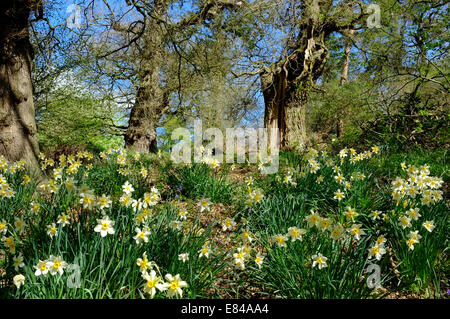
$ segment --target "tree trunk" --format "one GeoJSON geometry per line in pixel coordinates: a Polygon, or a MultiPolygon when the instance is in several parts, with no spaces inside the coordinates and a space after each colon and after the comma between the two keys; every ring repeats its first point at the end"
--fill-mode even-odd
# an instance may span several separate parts
{"type": "Polygon", "coordinates": [[[284,72],[269,73],[264,73],[261,78],[265,103],[265,127],[269,129],[274,128],[278,128],[280,146],[284,148],[292,147],[296,144],[304,144],[306,139],[306,129],[305,104],[307,100],[307,89],[298,91],[292,85],[288,87],[289,83],[286,80],[284,72]]]}
{"type": "Polygon", "coordinates": [[[28,20],[31,8],[33,4],[31,1],[21,1],[7,0],[2,5],[2,10],[0,14],[1,27],[0,32],[0,154],[4,155],[9,161],[25,160],[28,168],[39,172],[38,158],[39,150],[36,134],[37,130],[35,119],[35,115],[31,77],[31,71],[33,56],[33,50],[29,40],[28,25],[28,20]]]}
{"type": "Polygon", "coordinates": [[[283,149],[305,144],[307,139],[306,126],[306,105],[308,101],[311,86],[323,72],[328,56],[328,51],[325,45],[325,39],[331,32],[320,24],[319,0],[305,1],[302,20],[305,23],[300,26],[301,31],[290,54],[265,69],[261,76],[262,89],[265,103],[265,127],[270,128],[278,128],[280,145],[283,149]]]}
{"type": "MultiPolygon", "coordinates": [[[[156,129],[161,118],[169,107],[169,102],[168,97],[161,85],[159,75],[161,69],[161,65],[164,61],[164,46],[163,48],[164,31],[156,19],[148,18],[148,22],[145,33],[143,37],[144,47],[138,75],[139,77],[139,86],[137,91],[135,103],[131,111],[128,128],[125,134],[125,144],[127,148],[144,153],[153,152],[157,152],[157,138],[156,129]]],[[[154,10],[156,15],[163,16],[167,8],[167,3],[161,0],[154,10]]]]}

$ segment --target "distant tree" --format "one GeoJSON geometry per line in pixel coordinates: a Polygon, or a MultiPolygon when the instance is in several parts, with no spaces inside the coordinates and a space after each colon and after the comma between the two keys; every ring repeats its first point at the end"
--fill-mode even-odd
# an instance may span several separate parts
{"type": "MultiPolygon", "coordinates": [[[[105,78],[113,89],[126,86],[122,91],[127,91],[133,94],[127,96],[127,102],[132,105],[129,116],[128,126],[124,133],[126,147],[141,152],[156,152],[157,138],[156,130],[163,118],[167,119],[173,116],[183,117],[187,105],[192,106],[196,95],[194,90],[205,91],[206,86],[199,86],[207,82],[203,77],[213,76],[217,81],[221,76],[217,69],[222,66],[208,63],[221,56],[214,56],[214,21],[226,19],[230,12],[238,10],[247,2],[234,0],[185,1],[163,0],[144,1],[140,0],[120,2],[118,8],[114,7],[118,3],[104,1],[101,14],[89,15],[92,10],[85,10],[88,14],[85,34],[80,42],[82,49],[78,50],[87,54],[80,56],[86,60],[93,71],[100,75],[97,80],[100,84],[105,78]]],[[[92,1],[88,6],[94,6],[92,1]]]]}

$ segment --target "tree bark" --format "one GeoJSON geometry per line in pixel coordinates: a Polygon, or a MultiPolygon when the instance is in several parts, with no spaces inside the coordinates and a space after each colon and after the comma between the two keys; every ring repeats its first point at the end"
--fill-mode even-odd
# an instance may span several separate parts
{"type": "Polygon", "coordinates": [[[31,9],[37,5],[32,1],[24,1],[4,0],[1,6],[0,17],[1,24],[0,33],[0,154],[4,155],[9,161],[25,160],[28,168],[39,172],[38,158],[39,150],[36,133],[37,134],[31,77],[31,72],[33,57],[33,50],[29,40],[28,21],[31,9]]]}
{"type": "MultiPolygon", "coordinates": [[[[148,18],[147,26],[143,38],[144,47],[139,72],[139,86],[137,91],[135,103],[131,111],[128,128],[125,134],[125,144],[128,149],[144,153],[157,152],[157,138],[156,129],[162,116],[169,107],[169,102],[168,97],[161,85],[159,77],[161,66],[164,60],[164,46],[163,48],[164,31],[156,19],[148,18]]],[[[155,8],[155,14],[159,16],[163,16],[167,9],[167,3],[161,0],[155,8]]]]}
{"type": "Polygon", "coordinates": [[[262,88],[265,104],[265,127],[270,128],[278,128],[280,145],[283,149],[305,144],[307,139],[306,124],[306,106],[312,84],[322,75],[327,60],[329,55],[328,50],[325,46],[325,40],[330,32],[325,25],[320,24],[319,0],[305,1],[303,21],[305,21],[300,27],[300,32],[292,52],[265,70],[261,75],[262,88]]]}
{"type": "Polygon", "coordinates": [[[287,81],[284,72],[280,72],[273,71],[262,74],[261,78],[265,103],[265,117],[264,119],[265,127],[269,129],[273,128],[278,129],[280,146],[284,148],[291,147],[297,144],[303,144],[306,139],[306,129],[305,104],[307,100],[308,93],[307,89],[297,91],[295,87],[287,81]]]}

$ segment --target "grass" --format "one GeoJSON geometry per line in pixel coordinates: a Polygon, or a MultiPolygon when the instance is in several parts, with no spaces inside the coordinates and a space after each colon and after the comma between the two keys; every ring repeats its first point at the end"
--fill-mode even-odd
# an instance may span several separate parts
{"type": "MultiPolygon", "coordinates": [[[[349,154],[343,162],[336,156],[324,157],[315,152],[281,152],[279,173],[271,175],[262,175],[255,166],[236,165],[236,170],[228,165],[213,169],[208,164],[174,165],[167,155],[138,156],[113,150],[99,158],[80,155],[70,163],[64,163],[61,178],[53,175],[55,166],[47,165],[48,177],[43,184],[44,190],[33,177],[28,183],[21,164],[0,161],[1,176],[0,221],[6,223],[7,231],[0,229],[0,298],[148,298],[145,288],[146,282],[137,263],[146,254],[162,284],[166,274],[178,275],[188,286],[181,289],[185,298],[242,298],[265,297],[290,298],[377,298],[407,296],[442,298],[449,287],[448,238],[449,229],[447,192],[449,176],[447,151],[416,150],[405,153],[383,147],[381,151],[351,164],[349,154]],[[414,198],[405,196],[398,202],[393,199],[391,182],[398,177],[408,180],[408,173],[399,165],[403,162],[416,168],[429,164],[429,175],[443,180],[443,198],[428,205],[422,202],[422,191],[414,198]],[[52,255],[61,257],[69,265],[62,274],[35,276],[35,266],[52,255]],[[156,199],[144,210],[122,203],[123,191],[122,186],[128,180],[133,186],[132,200],[142,200],[147,193],[156,194],[156,199]],[[83,207],[82,185],[90,189],[95,202],[104,193],[112,201],[108,208],[83,207]],[[292,241],[288,236],[285,247],[279,246],[273,236],[286,234],[294,226],[306,231],[301,240],[292,241]],[[102,237],[93,229],[106,214],[113,221],[115,233],[102,237]],[[380,235],[384,235],[386,252],[378,259],[368,259],[368,253],[380,235]],[[368,268],[372,263],[380,267],[379,287],[375,290],[367,286],[368,268]],[[399,223],[399,217],[406,216],[411,207],[417,207],[421,216],[404,229],[399,223]],[[312,210],[332,224],[326,229],[306,223],[312,210]],[[149,228],[148,242],[136,243],[137,228],[149,228]],[[326,257],[326,268],[313,267],[313,256],[319,253],[326,257]],[[417,230],[421,237],[410,249],[406,242],[411,231],[417,230]],[[332,228],[340,224],[345,231],[338,240],[330,235],[332,228]],[[350,231],[357,223],[365,233],[358,241],[350,231]],[[350,183],[350,188],[336,180],[335,166],[339,166],[341,175],[350,183]],[[25,283],[18,289],[13,283],[13,277],[18,274],[25,275],[25,283]],[[199,212],[198,201],[208,198],[212,203],[206,210],[199,212]],[[243,269],[236,264],[235,255],[240,251],[245,252],[243,269]],[[223,230],[225,217],[238,222],[231,230],[223,230]],[[62,213],[70,217],[69,226],[56,223],[62,213]],[[431,233],[421,224],[431,219],[436,227],[431,233]],[[23,255],[23,267],[15,268],[13,259],[23,255]],[[346,216],[349,206],[359,214],[352,220],[346,216]],[[57,236],[48,235],[48,225],[56,224],[57,236]],[[340,202],[334,198],[338,188],[346,195],[340,202]],[[74,180],[76,189],[69,189],[65,182],[69,177],[74,180]],[[320,166],[317,172],[311,172],[311,159],[320,166]],[[180,210],[188,211],[187,221],[180,220],[180,210]],[[78,160],[80,165],[71,174],[68,168],[78,160]],[[209,257],[199,256],[204,246],[209,249],[209,257]],[[382,211],[380,218],[375,220],[371,214],[375,210],[382,211]],[[26,224],[22,231],[16,226],[17,218],[26,224]],[[265,257],[260,267],[254,262],[257,256],[265,257]],[[189,260],[183,262],[178,255],[189,253],[189,260]],[[40,208],[34,213],[30,207],[31,201],[40,208]],[[243,236],[243,232],[251,234],[252,242],[243,236]],[[15,252],[9,247],[10,240],[14,240],[15,252]],[[9,190],[15,191],[9,199],[5,194],[9,190]],[[258,192],[263,195],[259,200],[253,196],[258,192]],[[181,228],[175,228],[174,221],[180,222],[181,228]]],[[[182,297],[168,293],[157,289],[154,298],[182,297]]],[[[46,158],[42,163],[50,164],[46,158]]]]}

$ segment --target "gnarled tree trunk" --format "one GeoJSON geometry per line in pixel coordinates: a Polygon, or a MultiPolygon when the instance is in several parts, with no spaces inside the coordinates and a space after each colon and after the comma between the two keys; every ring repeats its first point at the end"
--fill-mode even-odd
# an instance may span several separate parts
{"type": "Polygon", "coordinates": [[[367,14],[362,11],[357,14],[353,14],[352,3],[348,2],[344,5],[331,0],[303,0],[294,3],[299,5],[301,14],[297,35],[288,46],[289,50],[286,56],[262,71],[260,76],[265,104],[265,124],[267,128],[274,127],[279,129],[280,146],[285,148],[305,144],[307,137],[305,123],[306,107],[312,85],[323,73],[329,54],[325,44],[326,39],[334,32],[342,32],[350,29],[355,30],[355,25],[363,22],[367,14]]]}
{"type": "Polygon", "coordinates": [[[270,128],[278,128],[280,147],[287,148],[305,144],[307,136],[306,129],[306,108],[311,86],[323,72],[328,56],[328,51],[325,45],[325,38],[331,31],[319,23],[320,10],[318,0],[305,1],[303,23],[300,27],[301,31],[291,53],[266,69],[261,75],[261,81],[265,104],[265,127],[270,128]]]}
{"type": "Polygon", "coordinates": [[[37,130],[35,119],[35,115],[31,77],[31,71],[33,56],[33,51],[30,43],[28,29],[28,21],[31,9],[37,5],[31,0],[27,1],[3,0],[0,15],[1,26],[0,31],[0,154],[4,155],[9,161],[25,160],[28,167],[39,172],[39,167],[37,159],[39,152],[36,134],[37,130]]]}

